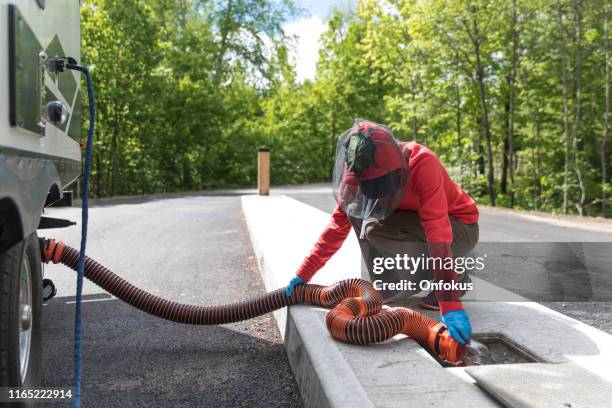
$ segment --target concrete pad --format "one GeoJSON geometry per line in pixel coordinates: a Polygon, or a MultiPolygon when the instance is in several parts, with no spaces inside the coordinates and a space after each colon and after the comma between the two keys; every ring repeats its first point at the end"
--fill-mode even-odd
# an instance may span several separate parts
{"type": "MultiPolygon", "coordinates": [[[[325,310],[306,306],[295,306],[275,313],[275,318],[284,337],[290,363],[299,384],[305,406],[404,406],[408,403],[418,406],[455,407],[459,406],[491,407],[500,405],[477,387],[462,368],[444,369],[411,339],[401,336],[381,344],[366,346],[354,346],[335,341],[325,328],[325,310]]],[[[612,364],[612,336],[514,294],[502,293],[503,289],[473,277],[477,291],[479,287],[488,294],[499,293],[500,298],[516,300],[516,302],[468,302],[466,307],[471,319],[475,334],[501,334],[525,349],[542,361],[553,363],[573,363],[572,367],[577,367],[612,381],[612,375],[607,368],[612,364]]],[[[267,289],[272,290],[286,285],[329,221],[329,214],[284,196],[243,196],[241,202],[257,258],[267,289]]],[[[342,248],[315,277],[312,282],[327,285],[342,279],[361,277],[361,255],[356,238],[352,232],[342,248]]],[[[435,313],[428,313],[433,318],[439,317],[435,313]]]]}
{"type": "Polygon", "coordinates": [[[559,364],[539,364],[513,364],[497,366],[483,366],[466,368],[467,372],[476,379],[477,383],[509,407],[526,408],[609,408],[612,402],[612,384],[589,372],[571,363],[559,364]]]}

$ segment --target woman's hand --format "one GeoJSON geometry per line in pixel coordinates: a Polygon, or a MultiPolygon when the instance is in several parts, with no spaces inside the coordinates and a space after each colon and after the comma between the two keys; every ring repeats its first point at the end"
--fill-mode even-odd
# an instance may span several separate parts
{"type": "Polygon", "coordinates": [[[467,313],[463,310],[452,310],[443,314],[440,320],[447,328],[451,337],[461,344],[466,344],[470,339],[472,335],[472,328],[467,313]]]}

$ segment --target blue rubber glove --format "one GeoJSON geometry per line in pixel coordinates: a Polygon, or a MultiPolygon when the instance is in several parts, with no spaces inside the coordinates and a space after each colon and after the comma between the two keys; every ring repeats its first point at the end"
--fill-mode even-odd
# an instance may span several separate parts
{"type": "Polygon", "coordinates": [[[467,343],[470,339],[472,335],[472,328],[467,313],[463,310],[451,310],[442,315],[440,320],[447,328],[451,337],[461,344],[467,343]]]}
{"type": "Polygon", "coordinates": [[[306,283],[306,281],[297,275],[291,279],[288,285],[285,290],[285,295],[289,297],[292,295],[293,289],[296,285],[306,283]]]}

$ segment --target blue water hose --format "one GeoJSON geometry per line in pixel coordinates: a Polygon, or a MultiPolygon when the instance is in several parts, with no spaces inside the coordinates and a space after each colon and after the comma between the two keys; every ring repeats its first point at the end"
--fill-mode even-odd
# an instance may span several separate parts
{"type": "Polygon", "coordinates": [[[83,176],[82,205],[82,217],[81,234],[80,253],[78,262],[75,315],[74,340],[74,393],[72,403],[73,408],[80,408],[81,361],[82,351],[82,332],[81,315],[82,293],[84,274],[86,242],[87,242],[89,182],[91,163],[91,156],[93,145],[93,136],[95,124],[95,109],[93,83],[87,67],[77,64],[76,61],[68,59],[70,63],[66,64],[66,68],[79,71],[85,75],[87,87],[89,108],[89,125],[87,135],[83,176]]]}

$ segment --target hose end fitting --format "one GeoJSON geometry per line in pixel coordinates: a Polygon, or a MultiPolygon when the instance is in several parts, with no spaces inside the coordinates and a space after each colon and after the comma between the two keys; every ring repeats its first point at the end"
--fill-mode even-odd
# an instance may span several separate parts
{"type": "Polygon", "coordinates": [[[451,337],[445,326],[441,323],[438,323],[430,328],[428,336],[428,347],[441,359],[454,364],[460,364],[464,361],[468,351],[467,346],[459,343],[451,337]]]}
{"type": "Polygon", "coordinates": [[[53,239],[47,239],[42,236],[39,240],[41,248],[41,258],[44,263],[48,263],[52,262],[56,264],[60,263],[62,254],[64,247],[64,243],[60,241],[56,241],[53,239]]]}

